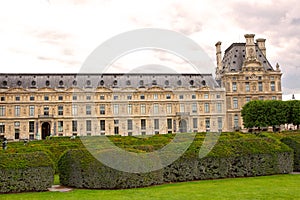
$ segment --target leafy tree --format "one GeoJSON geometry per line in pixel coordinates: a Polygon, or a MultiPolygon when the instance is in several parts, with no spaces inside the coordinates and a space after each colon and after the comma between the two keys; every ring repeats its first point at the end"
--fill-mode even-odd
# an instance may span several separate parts
{"type": "Polygon", "coordinates": [[[299,129],[300,121],[300,101],[298,100],[292,100],[290,101],[286,101],[287,115],[286,123],[290,124],[297,125],[298,130],[299,129]]]}

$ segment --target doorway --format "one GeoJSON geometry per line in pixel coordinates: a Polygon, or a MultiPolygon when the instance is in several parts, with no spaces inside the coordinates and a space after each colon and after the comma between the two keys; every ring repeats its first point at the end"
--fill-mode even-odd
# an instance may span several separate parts
{"type": "Polygon", "coordinates": [[[182,133],[186,133],[187,131],[187,124],[186,120],[182,119],[179,121],[179,131],[182,133]]]}
{"type": "Polygon", "coordinates": [[[50,136],[50,124],[48,122],[44,122],[42,125],[42,139],[46,139],[47,136],[50,136]]]}

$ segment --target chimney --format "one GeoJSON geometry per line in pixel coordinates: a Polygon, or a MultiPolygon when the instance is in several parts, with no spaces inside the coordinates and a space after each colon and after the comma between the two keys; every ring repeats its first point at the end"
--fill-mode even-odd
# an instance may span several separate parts
{"type": "Polygon", "coordinates": [[[264,39],[260,38],[256,40],[257,44],[259,48],[262,52],[265,57],[266,57],[266,50],[265,43],[266,39],[264,39]]]}
{"type": "Polygon", "coordinates": [[[221,46],[221,42],[219,41],[215,44],[216,48],[216,57],[217,63],[217,67],[220,71],[222,68],[222,57],[221,46]]]}
{"type": "Polygon", "coordinates": [[[246,52],[246,60],[256,60],[257,58],[257,56],[255,48],[254,38],[255,34],[245,34],[244,36],[246,40],[246,46],[245,44],[246,52]]]}

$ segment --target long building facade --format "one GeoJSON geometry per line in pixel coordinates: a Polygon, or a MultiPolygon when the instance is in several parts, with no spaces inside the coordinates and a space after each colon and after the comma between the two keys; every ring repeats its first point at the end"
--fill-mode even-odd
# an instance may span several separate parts
{"type": "Polygon", "coordinates": [[[145,135],[184,132],[219,131],[227,129],[223,126],[225,118],[225,90],[219,86],[211,74],[0,74],[0,134],[8,139],[44,139],[48,136],[97,135],[145,135]]]}
{"type": "Polygon", "coordinates": [[[204,132],[210,131],[214,132],[242,130],[243,124],[240,112],[244,104],[253,99],[281,99],[281,74],[278,64],[275,71],[266,58],[265,39],[258,39],[255,44],[253,34],[245,35],[246,43],[234,43],[226,50],[222,59],[221,42],[216,43],[217,66],[215,79],[211,74],[110,74],[0,74],[0,137],[5,137],[10,140],[29,139],[44,139],[49,136],[122,135],[146,135],[187,132],[204,132]]]}

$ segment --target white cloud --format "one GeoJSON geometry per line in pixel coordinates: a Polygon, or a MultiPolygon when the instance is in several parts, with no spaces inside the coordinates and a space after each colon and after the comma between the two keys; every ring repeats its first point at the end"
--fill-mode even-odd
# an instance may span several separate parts
{"type": "MultiPolygon", "coordinates": [[[[125,1],[109,0],[22,0],[0,1],[0,36],[0,60],[1,72],[77,72],[87,56],[100,44],[111,37],[120,33],[134,29],[147,27],[164,28],[184,33],[202,46],[213,61],[215,60],[215,49],[214,44],[221,39],[223,52],[233,42],[244,42],[244,33],[254,33],[259,37],[267,38],[267,55],[273,67],[278,61],[284,74],[283,79],[284,94],[290,94],[294,91],[300,92],[300,82],[295,81],[300,75],[300,54],[299,50],[300,18],[299,10],[300,6],[295,0],[289,1],[263,1],[259,0],[244,2],[232,0],[228,1],[205,1],[189,0],[185,1],[173,0],[154,0],[150,1],[130,0],[125,1]]],[[[121,67],[121,63],[135,66],[143,64],[142,61],[146,61],[150,64],[155,63],[179,66],[180,62],[170,55],[164,54],[157,55],[140,53],[139,56],[128,58],[115,64],[122,69],[128,69],[125,67],[121,67]]],[[[212,66],[211,72],[215,71],[212,66]]]]}

